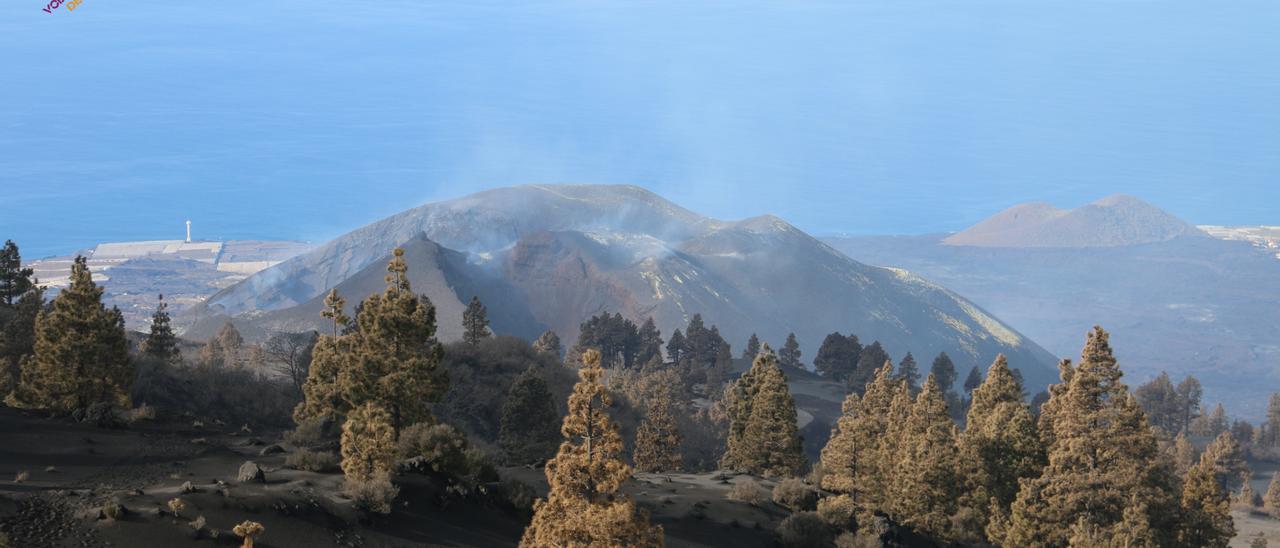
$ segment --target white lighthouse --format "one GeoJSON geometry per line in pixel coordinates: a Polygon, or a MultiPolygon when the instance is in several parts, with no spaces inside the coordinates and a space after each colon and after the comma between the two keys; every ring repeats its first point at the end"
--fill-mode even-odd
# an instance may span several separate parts
{"type": "Polygon", "coordinates": [[[191,242],[191,222],[192,221],[188,220],[185,222],[186,226],[186,242],[189,243],[191,242]]]}

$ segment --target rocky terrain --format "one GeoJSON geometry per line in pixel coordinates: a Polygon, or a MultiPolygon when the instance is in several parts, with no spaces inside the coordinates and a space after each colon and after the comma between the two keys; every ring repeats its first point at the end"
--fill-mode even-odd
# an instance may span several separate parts
{"type": "Polygon", "coordinates": [[[809,360],[824,336],[832,331],[853,332],[865,341],[880,340],[896,359],[910,351],[921,357],[947,351],[961,369],[989,364],[997,353],[1006,353],[1034,388],[1056,378],[1055,358],[1017,330],[956,293],[908,271],[874,267],[855,261],[774,216],[728,222],[697,215],[636,186],[536,185],[492,190],[450,201],[427,204],[353,231],[230,287],[178,317],[189,338],[208,337],[229,318],[249,335],[320,327],[318,299],[334,286],[353,304],[376,289],[392,247],[409,246],[414,289],[432,296],[445,341],[456,336],[463,304],[476,294],[487,304],[495,331],[530,336],[550,327],[571,344],[581,321],[604,310],[615,311],[638,322],[651,315],[665,334],[682,327],[698,312],[732,343],[742,344],[753,331],[777,347],[788,332],[795,332],[809,360]]]}

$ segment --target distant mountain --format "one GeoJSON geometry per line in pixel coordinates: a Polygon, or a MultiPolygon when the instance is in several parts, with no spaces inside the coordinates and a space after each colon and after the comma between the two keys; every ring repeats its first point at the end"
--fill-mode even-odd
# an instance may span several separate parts
{"type": "MultiPolygon", "coordinates": [[[[873,264],[908,268],[959,292],[1021,330],[1059,356],[1076,357],[1089,327],[1098,323],[1112,332],[1112,342],[1133,386],[1164,369],[1178,377],[1193,372],[1206,386],[1206,402],[1225,401],[1232,412],[1262,414],[1268,396],[1280,383],[1280,294],[1275,288],[1280,276],[1280,261],[1246,241],[1223,241],[1185,230],[1186,223],[1132,197],[1101,201],[1074,211],[1087,210],[1069,223],[1046,221],[1065,217],[1047,205],[1013,207],[956,236],[937,235],[830,238],[823,240],[848,255],[873,264]],[[1000,233],[978,227],[1010,226],[1053,227],[1056,239],[1073,245],[974,246],[953,244],[960,234],[969,234],[962,241],[976,241],[976,235],[1000,233]],[[1112,221],[1117,218],[1154,220],[1150,223],[1131,222],[1123,226],[1148,228],[1121,232],[1112,221]],[[1099,234],[1130,234],[1141,243],[1119,245],[1120,238],[1099,238],[1099,234]],[[1101,219],[1098,226],[1082,226],[1083,219],[1101,219]],[[1124,204],[1123,211],[1142,214],[1117,215],[1116,203],[1124,204]],[[1083,246],[1082,242],[1109,242],[1105,245],[1083,246]]],[[[985,242],[1012,240],[990,237],[985,242]]]]}
{"type": "Polygon", "coordinates": [[[1043,202],[1018,205],[1000,212],[968,229],[942,239],[944,244],[958,246],[1028,248],[1075,248],[1123,246],[1166,241],[1180,237],[1204,237],[1203,233],[1193,226],[1162,210],[1137,198],[1123,195],[1114,195],[1072,210],[1061,210],[1043,202]]]}
{"type": "Polygon", "coordinates": [[[1053,379],[1055,358],[1030,340],[957,294],[907,271],[872,267],[852,260],[778,218],[769,215],[731,223],[699,216],[636,186],[536,185],[492,190],[454,200],[423,205],[359,229],[224,290],[179,319],[189,336],[209,335],[228,317],[256,333],[320,327],[319,299],[335,285],[351,305],[380,288],[389,249],[407,245],[412,286],[436,302],[442,339],[457,338],[463,304],[476,294],[487,304],[496,331],[529,336],[547,327],[556,330],[567,344],[575,340],[581,321],[607,309],[639,321],[651,315],[666,335],[699,312],[739,349],[752,332],[777,345],[794,330],[809,361],[829,331],[853,332],[868,342],[879,339],[897,360],[908,351],[927,358],[946,350],[961,367],[988,364],[997,353],[1005,353],[1034,386],[1053,379]]]}

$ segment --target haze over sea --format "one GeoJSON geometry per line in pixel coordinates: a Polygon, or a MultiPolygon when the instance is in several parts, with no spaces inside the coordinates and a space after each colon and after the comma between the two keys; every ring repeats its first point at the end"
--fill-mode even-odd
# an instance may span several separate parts
{"type": "Polygon", "coordinates": [[[1012,0],[801,2],[489,2],[223,1],[216,3],[87,0],[74,12],[43,13],[43,1],[15,0],[0,8],[0,237],[18,240],[28,258],[64,253],[102,241],[179,237],[188,217],[203,238],[289,238],[320,241],[413,205],[495,186],[541,181],[640,184],[696,211],[728,219],[773,212],[814,233],[916,233],[958,230],[1008,205],[1036,199],[1072,207],[1118,191],[1138,195],[1194,223],[1280,225],[1280,3],[1273,0],[1065,1],[1012,0]]]}

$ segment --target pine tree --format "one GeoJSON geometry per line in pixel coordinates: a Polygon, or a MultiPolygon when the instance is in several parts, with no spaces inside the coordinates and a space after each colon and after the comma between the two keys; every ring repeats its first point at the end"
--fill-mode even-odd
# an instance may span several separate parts
{"type": "Polygon", "coordinates": [[[560,339],[554,331],[548,330],[543,333],[532,345],[535,351],[553,356],[558,361],[563,359],[563,350],[560,339]]]}
{"type": "Polygon", "coordinates": [[[11,308],[19,298],[35,287],[32,278],[33,270],[29,268],[23,268],[21,257],[18,246],[11,240],[7,240],[0,250],[0,304],[11,308]]]}
{"type": "Polygon", "coordinates": [[[633,459],[636,470],[643,472],[678,472],[684,467],[681,453],[682,438],[672,411],[673,403],[669,395],[670,390],[661,390],[646,404],[646,417],[637,429],[633,459]]]}
{"type": "Polygon", "coordinates": [[[673,332],[666,346],[668,359],[674,363],[679,363],[682,357],[685,345],[685,339],[680,330],[676,328],[673,332]]]}
{"type": "Polygon", "coordinates": [[[1187,431],[1193,418],[1199,414],[1201,399],[1203,391],[1200,382],[1194,376],[1188,375],[1177,385],[1178,401],[1182,411],[1182,415],[1179,424],[1182,431],[1187,431]]]}
{"type": "Polygon", "coordinates": [[[480,341],[490,335],[489,326],[489,322],[487,318],[487,309],[476,296],[473,296],[465,310],[463,316],[463,338],[466,343],[474,346],[478,345],[480,341]]]}
{"type": "Polygon", "coordinates": [[[743,446],[746,450],[740,466],[746,472],[767,477],[792,477],[800,473],[806,464],[797,424],[797,414],[794,401],[788,389],[786,376],[773,359],[772,354],[763,354],[766,364],[756,380],[756,391],[751,408],[751,413],[742,435],[743,446]]]}
{"type": "Polygon", "coordinates": [[[953,362],[945,352],[941,352],[935,359],[931,366],[931,372],[935,377],[943,394],[946,394],[952,391],[957,376],[957,372],[953,362]]]}
{"type": "Polygon", "coordinates": [[[832,380],[844,382],[855,372],[862,349],[856,335],[845,336],[838,332],[832,332],[825,337],[813,361],[816,372],[832,380]]]}
{"type": "Polygon", "coordinates": [[[743,351],[742,358],[745,360],[754,360],[757,354],[759,354],[761,345],[760,341],[756,333],[752,333],[743,351]]]}
{"type": "Polygon", "coordinates": [[[325,308],[322,312],[322,317],[330,320],[332,325],[331,335],[336,337],[345,330],[350,323],[350,319],[345,313],[345,307],[346,303],[345,299],[340,296],[335,288],[328,293],[324,302],[325,308]]]}
{"type": "Polygon", "coordinates": [[[1164,457],[1140,407],[1120,379],[1122,375],[1111,350],[1107,333],[1097,326],[1089,333],[1080,364],[1073,369],[1064,363],[1065,387],[1051,386],[1051,398],[1042,411],[1041,423],[1052,430],[1047,466],[1039,478],[1024,481],[1012,508],[1010,524],[1003,544],[1019,546],[1067,546],[1071,529],[1082,517],[1093,526],[1117,535],[1126,522],[1137,520],[1160,537],[1155,540],[1161,546],[1173,541],[1164,537],[1174,530],[1177,502],[1171,495],[1176,488],[1172,462],[1164,457]],[[1145,509],[1144,516],[1127,516],[1125,512],[1139,506],[1145,509]]]}
{"type": "Polygon", "coordinates": [[[795,405],[786,384],[786,379],[777,362],[777,358],[766,343],[748,371],[735,383],[725,402],[730,425],[726,451],[721,462],[721,467],[762,475],[795,475],[804,465],[801,444],[797,429],[795,405]]]}
{"type": "Polygon", "coordinates": [[[847,379],[848,388],[855,393],[863,394],[866,388],[867,383],[871,382],[877,372],[890,358],[888,353],[884,350],[879,341],[873,341],[873,343],[861,349],[856,366],[847,379]]]}
{"type": "Polygon", "coordinates": [[[966,484],[961,504],[972,518],[965,526],[969,537],[980,540],[998,538],[998,525],[992,522],[1005,520],[1018,493],[1020,480],[1038,477],[1046,462],[1045,448],[1040,438],[1035,419],[1022,399],[1020,385],[1012,374],[1004,355],[999,355],[989,369],[985,380],[972,391],[972,401],[966,417],[966,429],[958,438],[960,468],[966,484]]]}
{"type": "Polygon", "coordinates": [[[778,353],[778,361],[780,366],[785,368],[800,369],[805,369],[800,360],[802,353],[794,333],[789,334],[784,344],[778,353]]]}
{"type": "Polygon", "coordinates": [[[513,384],[503,404],[498,439],[498,444],[507,463],[515,465],[540,465],[554,454],[560,437],[557,427],[558,415],[546,382],[538,373],[535,366],[531,366],[522,373],[513,384]]]}
{"type": "Polygon", "coordinates": [[[1208,418],[1208,423],[1207,434],[1211,437],[1216,437],[1229,430],[1229,424],[1224,407],[1221,403],[1218,403],[1208,418]]]}
{"type": "Polygon", "coordinates": [[[930,374],[916,399],[903,429],[893,487],[893,505],[895,517],[904,524],[937,538],[946,540],[955,536],[951,526],[963,486],[957,471],[958,463],[955,442],[955,425],[950,418],[945,400],[935,376],[930,374]]]}
{"type": "Polygon", "coordinates": [[[338,372],[350,366],[345,363],[350,360],[352,339],[356,338],[353,333],[342,335],[351,322],[344,312],[345,301],[333,288],[326,297],[322,316],[331,321],[331,332],[320,336],[313,347],[307,377],[302,387],[304,398],[294,410],[294,419],[298,424],[308,419],[326,417],[335,418],[343,416],[351,409],[338,382],[338,372]]]}
{"type": "Polygon", "coordinates": [[[583,357],[578,382],[569,398],[569,414],[565,417],[561,431],[565,439],[556,456],[544,467],[550,490],[546,499],[535,502],[533,520],[524,533],[520,545],[526,547],[557,546],[629,546],[650,547],[663,545],[662,527],[649,524],[647,512],[637,507],[629,497],[618,492],[623,483],[631,477],[631,469],[622,460],[623,443],[617,423],[612,421],[606,411],[613,401],[601,381],[603,374],[598,351],[588,350],[583,357]]]}
{"type": "Polygon", "coordinates": [[[1153,426],[1159,427],[1165,432],[1172,435],[1177,434],[1181,429],[1181,423],[1183,407],[1177,391],[1167,373],[1161,372],[1157,377],[1135,389],[1134,393],[1153,426]]]}
{"type": "Polygon", "coordinates": [[[53,299],[48,310],[38,313],[35,326],[34,357],[22,363],[20,392],[26,403],[61,413],[87,408],[94,404],[106,404],[118,407],[129,407],[129,386],[134,375],[129,359],[123,316],[117,308],[106,309],[101,302],[103,290],[93,282],[85,259],[77,256],[72,268],[70,286],[53,299]]]}
{"type": "Polygon", "coordinates": [[[638,330],[638,348],[633,363],[641,365],[648,363],[655,356],[661,357],[664,342],[660,331],[657,327],[652,317],[648,317],[638,330]]]}
{"type": "Polygon", "coordinates": [[[1272,517],[1280,518],[1280,472],[1274,472],[1267,490],[1263,498],[1263,506],[1272,517]]]}
{"type": "Polygon", "coordinates": [[[1182,511],[1178,534],[1181,545],[1192,547],[1226,547],[1235,533],[1233,521],[1230,515],[1230,496],[1217,477],[1217,470],[1235,466],[1231,459],[1238,459],[1239,455],[1230,455],[1230,444],[1225,442],[1214,449],[1206,450],[1197,464],[1189,470],[1184,482],[1181,501],[1182,511]]]}
{"type": "Polygon", "coordinates": [[[37,287],[22,295],[14,308],[14,315],[0,330],[0,398],[18,388],[22,361],[34,353],[36,319],[45,306],[42,289],[37,287]]]}
{"type": "Polygon", "coordinates": [[[1224,431],[1208,445],[1202,454],[1200,460],[1208,463],[1213,467],[1210,471],[1220,490],[1228,494],[1237,490],[1245,479],[1251,475],[1241,446],[1229,431],[1224,431]]]}
{"type": "Polygon", "coordinates": [[[964,382],[963,386],[966,396],[972,397],[973,391],[982,384],[984,380],[978,366],[975,365],[969,372],[964,382]]]}
{"type": "Polygon", "coordinates": [[[1185,476],[1198,459],[1197,452],[1194,446],[1185,433],[1179,433],[1175,439],[1173,450],[1174,454],[1175,470],[1177,474],[1181,477],[1185,476]]]}
{"type": "MultiPolygon", "coordinates": [[[[353,329],[337,336],[325,335],[317,342],[308,379],[303,388],[306,399],[295,413],[295,419],[344,414],[371,401],[390,413],[393,429],[397,434],[405,426],[422,422],[432,422],[431,405],[442,397],[448,386],[447,372],[443,368],[443,350],[435,338],[435,310],[430,301],[413,293],[409,283],[402,250],[397,248],[388,266],[387,287],[384,293],[372,295],[359,306],[353,329]]],[[[340,318],[332,317],[336,327],[340,318]]]]}
{"type": "Polygon", "coordinates": [[[866,393],[862,398],[856,393],[850,393],[843,402],[841,415],[826,446],[822,449],[820,463],[824,472],[820,484],[822,488],[836,493],[850,496],[854,503],[866,510],[874,510],[873,501],[884,494],[874,486],[884,483],[877,478],[881,468],[877,460],[881,452],[880,446],[885,443],[890,405],[900,384],[893,373],[892,363],[886,361],[877,372],[872,382],[866,385],[866,393]]]}
{"type": "Polygon", "coordinates": [[[177,339],[171,326],[171,320],[167,310],[167,305],[163,300],[163,295],[159,295],[157,310],[153,313],[149,336],[142,342],[142,349],[145,354],[166,362],[173,362],[181,358],[177,346],[177,339]]]}
{"type": "Polygon", "coordinates": [[[907,383],[908,387],[914,391],[920,388],[919,379],[920,381],[920,374],[915,358],[909,351],[898,365],[898,377],[907,383]]]}
{"type": "Polygon", "coordinates": [[[389,474],[394,465],[396,457],[396,434],[392,426],[390,414],[380,406],[370,402],[354,409],[348,416],[344,424],[341,438],[342,468],[347,481],[368,481],[380,474],[389,474]]]}

